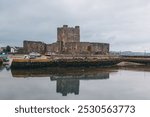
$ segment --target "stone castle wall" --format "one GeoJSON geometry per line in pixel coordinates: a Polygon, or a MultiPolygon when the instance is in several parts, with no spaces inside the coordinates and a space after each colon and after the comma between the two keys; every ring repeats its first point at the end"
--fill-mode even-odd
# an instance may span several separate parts
{"type": "Polygon", "coordinates": [[[53,43],[51,44],[47,44],[46,47],[46,52],[48,52],[59,53],[59,43],[53,43]]]}
{"type": "Polygon", "coordinates": [[[87,53],[87,48],[89,44],[88,42],[71,42],[73,43],[69,42],[67,44],[66,42],[65,49],[65,53],[68,54],[87,54],[88,52],[87,53]]]}
{"type": "Polygon", "coordinates": [[[23,44],[24,52],[28,54],[29,53],[33,52],[37,52],[43,54],[46,52],[46,44],[42,42],[38,41],[24,41],[23,44]]]}
{"type": "Polygon", "coordinates": [[[71,43],[70,42],[66,43],[65,49],[65,53],[70,54],[101,54],[105,55],[109,53],[109,44],[101,43],[96,43],[82,42],[75,42],[71,43]]]}
{"type": "Polygon", "coordinates": [[[92,52],[90,53],[96,54],[100,54],[105,55],[109,53],[109,44],[105,43],[90,43],[89,50],[92,52]],[[90,49],[91,47],[91,51],[90,49]]]}

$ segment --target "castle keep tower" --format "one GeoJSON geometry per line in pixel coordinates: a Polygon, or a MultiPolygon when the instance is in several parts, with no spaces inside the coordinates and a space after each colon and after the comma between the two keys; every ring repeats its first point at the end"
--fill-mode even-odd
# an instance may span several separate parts
{"type": "Polygon", "coordinates": [[[64,50],[65,44],[69,42],[80,42],[80,27],[79,26],[75,26],[75,28],[71,27],[68,27],[68,25],[63,25],[63,27],[61,27],[57,28],[57,41],[59,44],[59,48],[60,52],[63,52],[64,50]]]}
{"type": "Polygon", "coordinates": [[[67,42],[80,42],[80,27],[79,26],[75,26],[75,28],[71,27],[68,27],[68,25],[63,25],[63,27],[57,28],[57,41],[60,42],[66,43],[67,42]]]}

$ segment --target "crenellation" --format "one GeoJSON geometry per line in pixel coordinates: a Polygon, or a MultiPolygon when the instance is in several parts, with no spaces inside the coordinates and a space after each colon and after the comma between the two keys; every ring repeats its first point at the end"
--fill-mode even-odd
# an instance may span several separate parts
{"type": "Polygon", "coordinates": [[[81,27],[79,26],[75,26],[76,29],[79,29],[81,27]]]}
{"type": "Polygon", "coordinates": [[[67,25],[63,25],[63,28],[67,28],[69,26],[67,25]]]}

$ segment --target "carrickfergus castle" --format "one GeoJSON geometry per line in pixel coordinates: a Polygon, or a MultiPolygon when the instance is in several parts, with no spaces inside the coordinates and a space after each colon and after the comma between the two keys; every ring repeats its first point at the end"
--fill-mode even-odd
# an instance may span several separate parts
{"type": "Polygon", "coordinates": [[[61,27],[57,28],[57,41],[54,43],[50,44],[46,44],[42,42],[36,41],[26,41],[26,39],[23,43],[23,48],[25,53],[36,52],[43,54],[49,53],[62,54],[70,54],[77,55],[88,54],[90,53],[92,55],[108,55],[109,53],[109,44],[107,43],[103,43],[85,42],[80,42],[80,28],[79,26],[71,27],[66,26],[68,25],[63,25],[63,27],[61,27]]]}

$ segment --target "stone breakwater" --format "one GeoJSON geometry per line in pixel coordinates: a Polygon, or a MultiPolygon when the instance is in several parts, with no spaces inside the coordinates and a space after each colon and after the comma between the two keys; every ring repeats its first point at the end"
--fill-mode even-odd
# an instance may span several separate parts
{"type": "Polygon", "coordinates": [[[11,66],[12,70],[14,68],[24,69],[23,68],[27,69],[28,68],[32,68],[49,67],[99,67],[110,66],[118,64],[120,61],[120,59],[118,58],[109,58],[95,59],[97,60],[93,59],[43,59],[39,58],[41,59],[13,59],[11,66]]]}
{"type": "Polygon", "coordinates": [[[78,56],[80,57],[63,56],[57,56],[45,57],[44,55],[44,57],[33,59],[14,58],[13,58],[11,66],[11,68],[15,68],[24,69],[33,68],[50,67],[97,67],[112,66],[116,65],[121,66],[129,66],[146,65],[150,65],[150,57],[127,57],[109,56],[96,56],[84,57],[78,56]]]}

